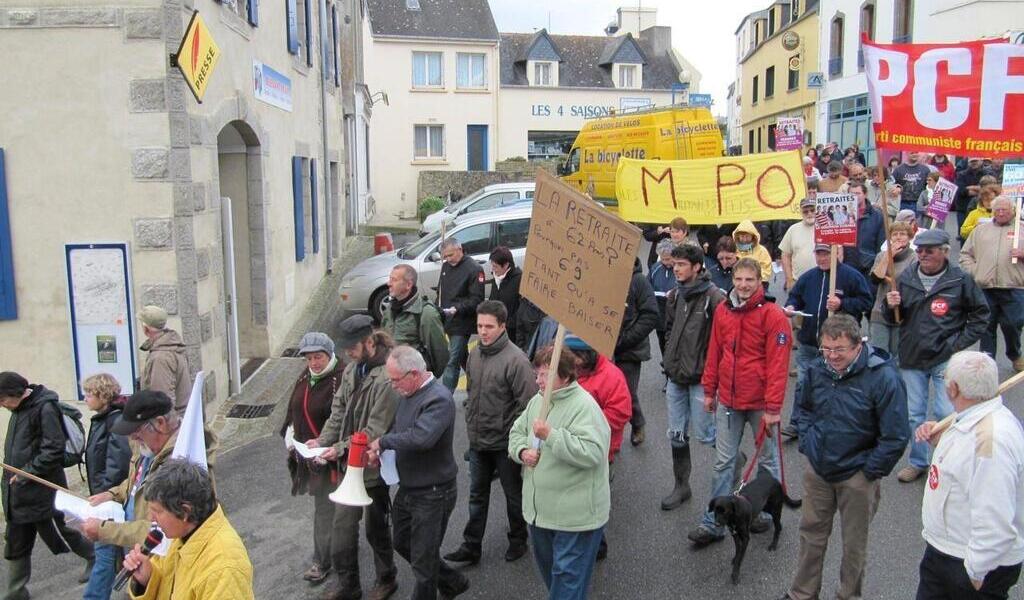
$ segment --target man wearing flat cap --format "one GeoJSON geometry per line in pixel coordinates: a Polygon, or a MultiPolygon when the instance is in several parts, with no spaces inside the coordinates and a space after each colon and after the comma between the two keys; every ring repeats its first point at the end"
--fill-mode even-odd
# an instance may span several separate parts
{"type": "MultiPolygon", "coordinates": [[[[895,288],[886,294],[883,315],[887,322],[895,324],[895,309],[899,309],[901,319],[899,330],[899,367],[907,391],[910,427],[913,432],[928,418],[930,384],[933,389],[932,417],[939,421],[954,411],[947,395],[944,376],[947,361],[955,353],[968,348],[984,335],[988,327],[990,311],[983,292],[971,276],[948,261],[950,236],[941,229],[929,229],[919,233],[915,239],[917,260],[909,265],[898,277],[895,288]]],[[[929,465],[931,448],[928,443],[915,441],[911,446],[908,466],[899,471],[897,478],[905,484],[914,481],[926,472],[929,465]]]]}
{"type": "MultiPolygon", "coordinates": [[[[137,450],[132,458],[127,478],[117,486],[107,491],[92,496],[88,499],[93,506],[108,501],[116,501],[124,506],[125,522],[102,521],[92,518],[85,521],[82,526],[83,533],[91,540],[127,548],[143,543],[151,526],[146,500],[143,494],[146,480],[170,458],[177,440],[181,418],[175,410],[171,399],[163,391],[143,390],[132,395],[128,400],[119,419],[111,429],[113,433],[128,436],[137,450]]],[[[215,436],[208,430],[204,429],[207,458],[212,478],[213,457],[217,443],[215,436]]]]}
{"type": "MultiPolygon", "coordinates": [[[[388,431],[393,422],[399,399],[384,367],[394,342],[385,331],[374,331],[372,319],[366,315],[355,315],[343,320],[338,344],[350,361],[343,372],[340,387],[334,397],[330,415],[317,439],[310,441],[308,446],[328,448],[316,461],[331,463],[337,461],[342,477],[347,466],[347,452],[351,435],[362,430],[373,441],[388,431]]],[[[324,600],[348,600],[362,597],[360,575],[358,538],[360,521],[366,516],[366,537],[373,551],[376,579],[368,597],[372,600],[383,600],[391,596],[397,589],[393,549],[388,517],[391,505],[388,487],[380,477],[379,468],[367,466],[363,472],[364,486],[373,503],[365,507],[340,505],[335,506],[330,545],[330,565],[332,574],[320,598],[324,600]]]]}
{"type": "Polygon", "coordinates": [[[163,308],[147,304],[137,315],[142,325],[142,332],[146,340],[139,348],[147,354],[139,381],[139,389],[163,392],[170,398],[179,417],[183,416],[191,394],[191,376],[185,352],[185,345],[179,333],[167,327],[168,314],[163,308]]]}

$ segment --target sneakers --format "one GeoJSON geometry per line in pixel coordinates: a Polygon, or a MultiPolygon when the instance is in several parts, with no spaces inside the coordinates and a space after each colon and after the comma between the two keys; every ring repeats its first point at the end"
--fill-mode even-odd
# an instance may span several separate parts
{"type": "Polygon", "coordinates": [[[913,482],[919,478],[925,473],[925,469],[921,469],[911,466],[907,466],[900,470],[897,475],[897,478],[900,482],[907,483],[913,482]]]}
{"type": "Polygon", "coordinates": [[[370,591],[368,598],[368,600],[386,600],[390,597],[397,591],[398,587],[397,581],[393,579],[389,581],[378,581],[370,591]]]}
{"type": "Polygon", "coordinates": [[[710,544],[724,539],[724,534],[716,534],[712,529],[705,525],[701,524],[689,532],[687,537],[695,546],[700,547],[706,546],[710,544]]]}
{"type": "Polygon", "coordinates": [[[480,559],[480,555],[471,551],[464,546],[460,546],[457,550],[449,553],[442,557],[447,561],[453,563],[460,563],[468,566],[477,564],[480,559]]]}
{"type": "Polygon", "coordinates": [[[514,562],[526,554],[528,548],[525,542],[517,543],[510,544],[504,556],[504,560],[507,562],[514,562]]]}
{"type": "Polygon", "coordinates": [[[1018,372],[1024,371],[1024,357],[1020,357],[1013,360],[1012,365],[1015,371],[1018,372]]]}
{"type": "Polygon", "coordinates": [[[318,564],[314,563],[302,576],[304,580],[308,581],[314,585],[322,583],[328,574],[328,571],[324,569],[318,564]]]}
{"type": "Polygon", "coordinates": [[[645,441],[645,434],[643,426],[634,426],[632,428],[630,441],[634,447],[638,446],[645,441]]]}

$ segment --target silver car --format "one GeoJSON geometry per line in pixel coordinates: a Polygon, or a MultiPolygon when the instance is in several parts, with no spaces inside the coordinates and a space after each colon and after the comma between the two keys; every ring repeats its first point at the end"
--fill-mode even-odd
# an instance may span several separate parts
{"type": "MultiPolygon", "coordinates": [[[[383,303],[388,295],[387,283],[392,268],[399,264],[410,264],[418,273],[418,291],[435,300],[442,262],[440,251],[440,232],[435,232],[406,247],[366,259],[357,265],[343,277],[339,290],[342,307],[348,311],[368,313],[379,321],[383,303]]],[[[460,217],[447,234],[451,238],[459,240],[466,255],[480,264],[490,279],[490,269],[489,254],[496,246],[506,246],[511,249],[516,265],[522,267],[529,230],[533,203],[529,205],[485,211],[460,217]]]]}
{"type": "Polygon", "coordinates": [[[532,202],[535,186],[533,181],[523,183],[507,183],[487,185],[466,197],[426,217],[419,231],[421,236],[440,231],[442,222],[449,228],[457,218],[483,211],[510,207],[525,202],[532,202]]]}

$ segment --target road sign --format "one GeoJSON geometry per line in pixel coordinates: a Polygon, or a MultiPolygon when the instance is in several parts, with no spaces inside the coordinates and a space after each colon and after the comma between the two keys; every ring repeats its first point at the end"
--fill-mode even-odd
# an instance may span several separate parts
{"type": "Polygon", "coordinates": [[[689,102],[690,106],[695,106],[710,107],[713,103],[711,94],[689,93],[689,102]]]}
{"type": "Polygon", "coordinates": [[[808,74],[807,85],[808,89],[819,89],[823,88],[824,84],[824,72],[812,72],[808,74]]]}
{"type": "Polygon", "coordinates": [[[197,9],[193,14],[183,37],[177,53],[171,56],[172,64],[180,70],[189,88],[194,95],[197,101],[201,103],[212,73],[219,59],[221,52],[211,35],[197,9]]]}

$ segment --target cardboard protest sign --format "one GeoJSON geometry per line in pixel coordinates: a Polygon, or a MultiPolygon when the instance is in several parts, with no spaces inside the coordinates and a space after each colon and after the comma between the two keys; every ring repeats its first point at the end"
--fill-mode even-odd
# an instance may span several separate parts
{"type": "Polygon", "coordinates": [[[1003,193],[1009,196],[1017,197],[1024,196],[1024,164],[1004,164],[1002,182],[1003,193]]]}
{"type": "Polygon", "coordinates": [[[807,194],[801,154],[797,151],[789,151],[739,156],[675,161],[619,159],[616,175],[616,193],[619,216],[628,221],[647,223],[668,223],[675,217],[684,216],[690,225],[734,223],[747,219],[754,221],[800,219],[799,203],[807,194]]]}
{"type": "Polygon", "coordinates": [[[999,40],[974,41],[950,44],[875,44],[865,37],[862,41],[875,139],[877,148],[942,152],[951,154],[1011,157],[1024,155],[1024,96],[1019,89],[1020,70],[1017,66],[1024,58],[1024,46],[999,40]]]}
{"type": "Polygon", "coordinates": [[[856,198],[852,194],[820,193],[816,194],[815,237],[815,243],[838,245],[855,245],[857,241],[857,227],[858,207],[856,198]]]}
{"type": "Polygon", "coordinates": [[[933,192],[932,197],[926,209],[926,214],[940,223],[944,223],[947,217],[958,187],[954,184],[945,179],[941,179],[937,182],[933,192]]]}
{"type": "Polygon", "coordinates": [[[521,294],[602,354],[612,357],[623,319],[626,298],[641,237],[640,230],[606,210],[602,206],[546,172],[538,170],[521,289],[521,294]]]}
{"type": "Polygon", "coordinates": [[[799,150],[803,147],[804,131],[804,119],[801,117],[781,117],[776,120],[775,137],[775,151],[795,150],[799,150]]]}

